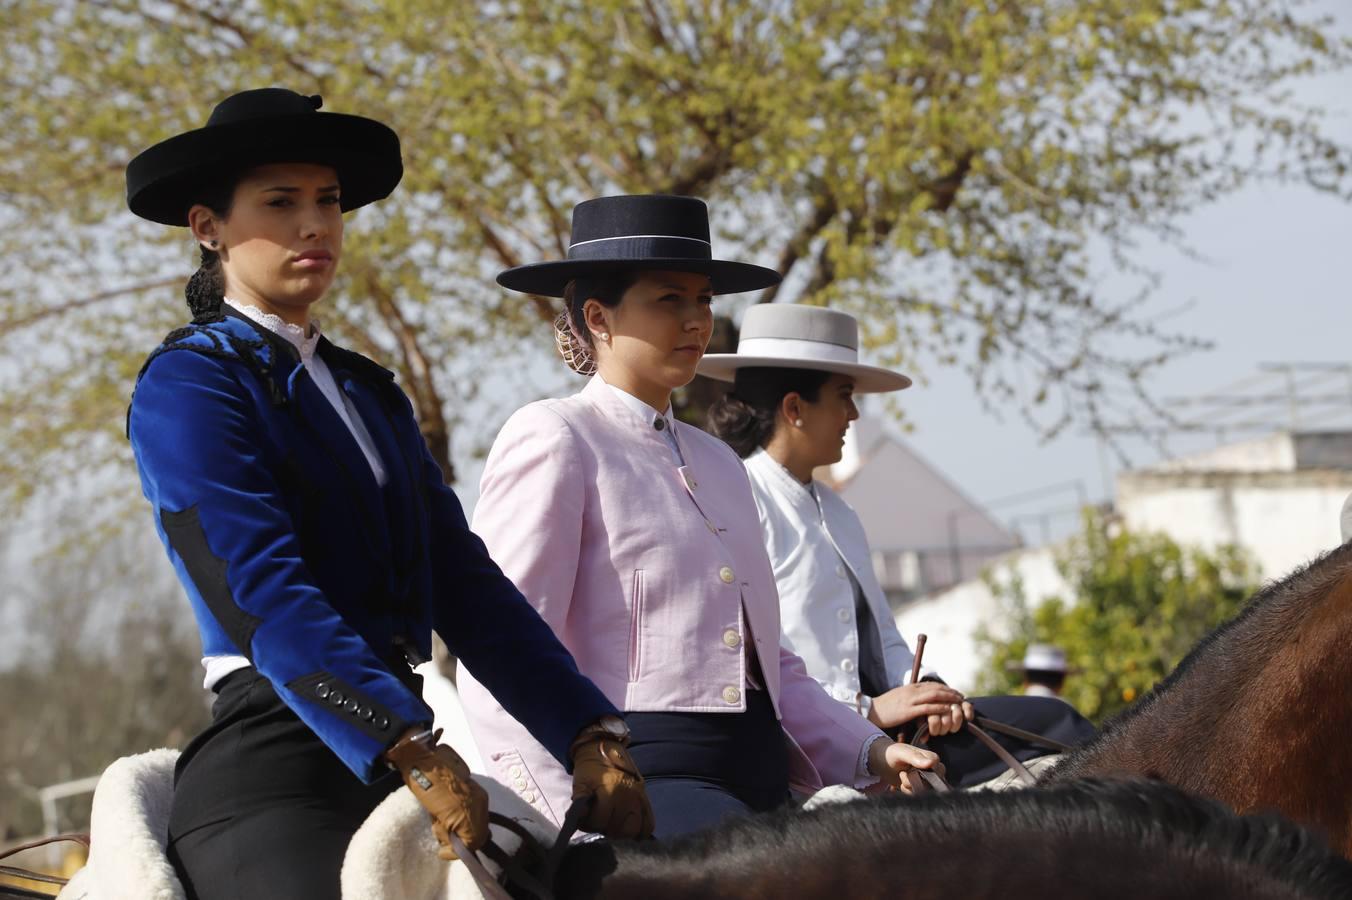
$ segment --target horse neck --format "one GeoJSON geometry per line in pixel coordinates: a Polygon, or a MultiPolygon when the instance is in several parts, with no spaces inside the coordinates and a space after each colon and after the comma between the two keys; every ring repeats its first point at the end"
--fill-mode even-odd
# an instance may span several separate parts
{"type": "Polygon", "coordinates": [[[1352,716],[1352,704],[1343,701],[1352,658],[1344,649],[1352,635],[1352,573],[1322,579],[1302,579],[1298,591],[1274,597],[1203,642],[1163,685],[1107,728],[1098,740],[1080,750],[1054,771],[1049,781],[1094,775],[1146,775],[1240,806],[1244,797],[1254,795],[1253,782],[1291,753],[1291,746],[1308,742],[1315,748],[1338,730],[1317,734],[1309,725],[1317,720],[1323,728],[1346,728],[1352,716]]]}

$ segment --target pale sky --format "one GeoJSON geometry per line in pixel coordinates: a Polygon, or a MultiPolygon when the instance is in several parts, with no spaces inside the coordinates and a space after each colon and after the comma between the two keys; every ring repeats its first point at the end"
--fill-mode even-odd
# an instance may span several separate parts
{"type": "MultiPolygon", "coordinates": [[[[1153,383],[1157,397],[1196,396],[1250,376],[1262,362],[1352,362],[1352,205],[1301,186],[1253,186],[1181,222],[1187,241],[1210,262],[1197,262],[1165,248],[1143,258],[1163,275],[1154,306],[1162,310],[1192,304],[1186,312],[1169,321],[1174,329],[1214,341],[1214,350],[1188,357],[1163,369],[1153,383]]],[[[904,394],[904,405],[916,430],[908,436],[911,445],[973,498],[981,502],[1075,479],[1081,480],[1092,500],[1107,496],[1096,440],[1083,435],[1065,435],[1045,445],[1014,415],[1001,423],[982,410],[965,375],[941,372],[904,394]]],[[[1328,129],[1343,142],[1352,142],[1352,75],[1306,82],[1297,92],[1302,101],[1321,104],[1335,116],[1328,129]]],[[[1322,0],[1314,8],[1336,15],[1341,33],[1352,34],[1352,1],[1322,0]]],[[[1074,505],[1074,494],[1069,492],[1022,509],[1074,505]]],[[[1132,462],[1149,463],[1158,456],[1135,443],[1132,462]]],[[[1338,425],[1352,424],[1352,386],[1343,383],[1350,399],[1338,425]]],[[[1179,449],[1212,445],[1214,439],[1177,440],[1179,449]]]]}

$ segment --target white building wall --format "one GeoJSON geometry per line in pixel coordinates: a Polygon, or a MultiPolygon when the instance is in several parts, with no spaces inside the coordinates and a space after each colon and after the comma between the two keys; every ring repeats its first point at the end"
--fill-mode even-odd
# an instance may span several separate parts
{"type": "Polygon", "coordinates": [[[1293,570],[1340,543],[1339,515],[1344,501],[1352,491],[1352,472],[1327,470],[1278,473],[1206,473],[1166,476],[1151,474],[1123,475],[1118,484],[1118,509],[1128,529],[1163,532],[1180,543],[1212,548],[1229,543],[1245,548],[1258,564],[1260,577],[1269,580],[1281,579],[1293,570]]]}
{"type": "MultiPolygon", "coordinates": [[[[978,578],[966,581],[940,593],[906,604],[894,616],[899,631],[913,648],[919,633],[927,634],[924,662],[955,688],[965,692],[973,691],[983,663],[975,639],[976,628],[984,624],[992,634],[1008,636],[1011,623],[1007,607],[996,599],[985,579],[978,578]]],[[[1031,608],[1053,595],[1069,599],[1069,587],[1056,571],[1054,557],[1058,545],[1013,552],[992,562],[987,572],[997,584],[1006,585],[1016,576],[1022,580],[1025,598],[1031,608]]]]}

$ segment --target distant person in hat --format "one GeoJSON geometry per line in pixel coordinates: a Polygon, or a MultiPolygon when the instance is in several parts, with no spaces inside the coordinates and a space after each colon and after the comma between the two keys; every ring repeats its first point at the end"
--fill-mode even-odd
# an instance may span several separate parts
{"type": "Polygon", "coordinates": [[[1060,698],[1064,687],[1065,680],[1070,671],[1067,664],[1065,651],[1060,647],[1049,644],[1029,644],[1021,662],[1011,664],[1010,669],[1022,673],[1023,678],[1022,693],[1027,696],[1060,698]]]}
{"type": "MultiPolygon", "coordinates": [[[[700,362],[699,373],[734,385],[710,411],[710,427],[744,460],[759,513],[759,520],[778,589],[785,644],[802,658],[809,672],[833,698],[888,731],[923,720],[934,737],[952,736],[936,744],[953,783],[971,785],[1000,773],[999,761],[971,737],[957,732],[978,713],[1052,737],[1066,736],[1064,705],[1039,706],[1018,698],[968,699],[927,670],[912,684],[913,653],[900,633],[874,572],[867,538],[858,516],[838,494],[813,478],[814,469],[840,461],[847,428],[858,416],[854,395],[901,390],[912,384],[907,375],[859,362],[857,320],[840,311],[794,304],[764,304],[747,309],[735,353],[710,354],[700,362]]],[[[1046,752],[1030,747],[1010,747],[1019,756],[1046,752]]]]}
{"type": "Polygon", "coordinates": [[[128,206],[143,219],[191,229],[202,263],[186,287],[193,322],[170,333],[142,367],[128,414],[128,433],[156,526],[196,614],[203,645],[206,686],[216,693],[212,724],[187,747],[178,762],[166,850],[190,898],[336,898],[346,843],[371,810],[404,780],[428,810],[447,859],[451,833],[475,849],[487,839],[487,799],[455,752],[440,743],[411,665],[428,658],[433,628],[503,705],[527,724],[557,765],[572,771],[572,791],[595,797],[588,827],[619,835],[638,835],[648,814],[641,781],[622,746],[608,737],[619,712],[576,667],[567,651],[483,549],[422,439],[408,399],[379,364],[327,341],[310,312],[332,283],[342,253],[343,213],[385,198],[402,178],[400,147],[395,132],[375,120],[320,111],[321,99],[272,88],[237,93],[218,104],[204,127],[167,139],[138,155],[127,168],[128,206]]]}
{"type": "MultiPolygon", "coordinates": [[[[826,784],[896,782],[903,768],[933,765],[934,755],[887,739],[877,728],[831,699],[780,644],[779,604],[745,471],[723,442],[671,416],[670,394],[693,378],[712,331],[714,296],[759,289],[778,283],[778,273],[757,266],[713,258],[706,205],[693,197],[607,196],[575,207],[568,259],[508,269],[497,280],[510,289],[565,301],[556,325],[556,342],[568,366],[591,378],[576,396],[530,404],[509,418],[488,455],[473,524],[491,552],[572,652],[582,670],[626,713],[630,751],[647,781],[659,837],[689,832],[733,815],[775,808],[790,799],[790,787],[809,792],[826,784]]],[[[563,767],[469,673],[458,682],[476,742],[501,777],[546,816],[558,821],[569,804],[569,787],[563,767]]]]}

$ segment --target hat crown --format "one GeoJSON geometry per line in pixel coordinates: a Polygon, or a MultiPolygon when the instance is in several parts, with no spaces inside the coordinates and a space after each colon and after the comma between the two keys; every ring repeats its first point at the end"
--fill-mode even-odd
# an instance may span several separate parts
{"type": "Polygon", "coordinates": [[[675,258],[712,259],[707,205],[698,198],[669,195],[621,195],[592,199],[578,204],[573,210],[569,253],[569,259],[614,259],[632,256],[637,259],[654,255],[668,255],[675,258]]]}
{"type": "Polygon", "coordinates": [[[1056,645],[1044,644],[1030,644],[1026,650],[1023,662],[1023,668],[1027,670],[1040,671],[1064,671],[1068,668],[1065,651],[1056,645]]]}
{"type": "Polygon", "coordinates": [[[858,354],[858,330],[856,318],[846,313],[824,308],[790,304],[760,304],[749,308],[744,316],[739,335],[739,352],[743,352],[742,344],[748,341],[775,340],[807,341],[845,348],[858,354]]]}
{"type": "Polygon", "coordinates": [[[262,88],[237,93],[226,98],[216,105],[206,123],[207,128],[235,124],[265,118],[313,114],[322,106],[322,98],[318,95],[305,95],[283,88],[262,88]]]}

